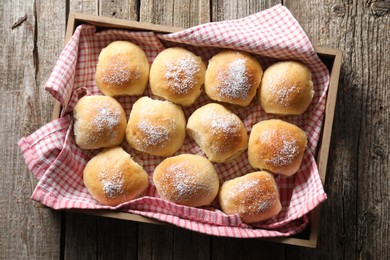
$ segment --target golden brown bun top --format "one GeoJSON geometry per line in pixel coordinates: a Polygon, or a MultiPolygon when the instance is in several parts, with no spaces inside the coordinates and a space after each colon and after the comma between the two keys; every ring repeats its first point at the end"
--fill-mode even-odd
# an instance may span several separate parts
{"type": "Polygon", "coordinates": [[[258,171],[227,181],[223,184],[220,191],[219,200],[223,211],[228,214],[239,214],[243,222],[248,223],[253,223],[265,220],[278,214],[281,209],[278,188],[273,176],[269,173],[265,171],[258,171]]]}
{"type": "Polygon", "coordinates": [[[255,95],[258,87],[259,87],[263,73],[262,67],[254,57],[247,53],[240,51],[228,50],[224,50],[213,56],[209,63],[206,73],[205,89],[207,94],[211,99],[223,102],[245,106],[249,105],[249,104],[255,95]]]}
{"type": "Polygon", "coordinates": [[[126,130],[126,138],[129,144],[134,148],[139,151],[155,155],[164,156],[169,156],[176,152],[181,146],[185,137],[185,129],[186,123],[184,114],[181,107],[168,101],[155,100],[148,97],[140,97],[134,104],[131,112],[126,130]]]}
{"type": "Polygon", "coordinates": [[[110,96],[129,95],[137,95],[142,94],[147,84],[149,73],[149,63],[145,52],[139,47],[131,42],[123,41],[114,41],[102,50],[99,56],[96,72],[96,82],[101,91],[106,95],[110,96]]]}
{"type": "Polygon", "coordinates": [[[126,127],[126,114],[120,103],[113,98],[108,96],[83,96],[76,104],[73,111],[75,120],[74,130],[76,141],[80,148],[85,149],[95,149],[103,147],[108,147],[118,145],[123,141],[126,127]]]}
{"type": "Polygon", "coordinates": [[[177,47],[171,47],[173,48],[168,48],[158,54],[151,67],[150,76],[150,84],[153,94],[157,95],[175,103],[186,106],[190,105],[195,102],[196,98],[200,95],[204,80],[206,67],[202,59],[186,49],[177,47]]]}
{"type": "Polygon", "coordinates": [[[235,158],[243,151],[247,148],[248,136],[245,126],[239,117],[221,105],[216,103],[210,103],[203,106],[194,111],[188,120],[187,131],[191,137],[195,140],[211,161],[216,162],[225,162],[235,158]]]}
{"type": "Polygon", "coordinates": [[[310,104],[314,94],[312,78],[310,70],[306,66],[301,63],[293,61],[287,61],[283,62],[279,62],[272,65],[265,70],[259,93],[260,103],[264,110],[268,113],[292,115],[300,115],[307,109],[310,104]]]}
{"type": "Polygon", "coordinates": [[[188,154],[182,154],[182,155],[171,157],[166,159],[160,164],[156,168],[153,174],[153,179],[160,196],[165,199],[178,204],[196,207],[210,204],[217,195],[219,188],[219,178],[212,164],[204,157],[198,155],[188,154]]]}
{"type": "Polygon", "coordinates": [[[115,147],[111,148],[107,148],[99,153],[88,162],[84,170],[83,177],[84,182],[90,193],[95,199],[104,204],[114,206],[133,199],[141,194],[148,187],[148,176],[144,169],[134,161],[129,154],[124,151],[121,147],[115,147]]]}
{"type": "Polygon", "coordinates": [[[253,126],[249,141],[249,150],[248,148],[249,161],[252,167],[269,170],[275,173],[281,174],[289,176],[295,173],[299,169],[307,143],[307,138],[305,132],[295,125],[278,119],[267,120],[262,121],[253,126]]]}

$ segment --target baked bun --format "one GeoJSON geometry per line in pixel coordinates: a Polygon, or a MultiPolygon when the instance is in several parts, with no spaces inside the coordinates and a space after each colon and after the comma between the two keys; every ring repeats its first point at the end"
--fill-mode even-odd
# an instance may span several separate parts
{"type": "Polygon", "coordinates": [[[243,222],[248,224],[266,220],[276,216],[281,211],[282,207],[280,202],[278,188],[273,176],[269,173],[265,171],[258,171],[224,182],[220,189],[219,196],[219,203],[223,212],[227,214],[238,214],[243,222]]]}
{"type": "Polygon", "coordinates": [[[173,47],[164,50],[156,57],[151,67],[149,81],[152,92],[156,95],[164,98],[174,103],[179,104],[184,106],[188,106],[194,103],[201,93],[204,80],[206,67],[202,59],[191,52],[185,49],[177,47],[173,47]]]}
{"type": "Polygon", "coordinates": [[[185,137],[186,120],[183,111],[181,107],[168,101],[153,100],[153,99],[146,97],[142,97],[133,104],[126,130],[126,138],[131,147],[139,151],[153,155],[164,156],[170,156],[176,152],[182,145],[185,137]]]}
{"type": "Polygon", "coordinates": [[[73,110],[75,122],[74,123],[74,127],[75,141],[78,146],[83,149],[95,149],[103,147],[110,147],[118,145],[123,141],[125,135],[126,123],[126,114],[120,103],[113,98],[108,96],[84,96],[78,101],[73,110]]]}
{"type": "Polygon", "coordinates": [[[299,170],[307,143],[307,138],[305,132],[298,127],[294,125],[278,119],[272,119],[259,122],[253,126],[249,139],[248,150],[248,156],[249,162],[252,167],[267,170],[277,174],[281,174],[287,176],[291,176],[299,170]]]}
{"type": "Polygon", "coordinates": [[[226,162],[232,160],[237,157],[247,148],[248,136],[245,126],[238,116],[228,110],[222,105],[214,103],[211,103],[196,109],[188,119],[187,130],[188,135],[192,137],[206,155],[210,161],[217,162],[226,162]]]}
{"type": "Polygon", "coordinates": [[[263,73],[262,67],[254,57],[244,52],[229,50],[224,50],[213,56],[209,62],[206,72],[205,79],[205,92],[213,100],[244,106],[248,106],[255,95],[260,84],[263,73]]]}
{"type": "Polygon", "coordinates": [[[301,63],[293,61],[285,61],[276,63],[267,68],[264,73],[260,89],[258,95],[262,107],[266,113],[289,115],[299,115],[305,112],[312,100],[314,94],[312,78],[310,70],[301,63]]]}
{"type": "Polygon", "coordinates": [[[144,51],[136,45],[130,42],[124,41],[114,41],[102,50],[99,56],[95,78],[97,85],[103,94],[109,96],[132,95],[141,95],[144,91],[147,85],[149,73],[149,64],[148,59],[144,51]]]}
{"type": "Polygon", "coordinates": [[[115,147],[111,148],[107,148],[98,154],[89,161],[83,171],[83,181],[89,192],[96,200],[105,205],[115,206],[119,204],[133,199],[140,195],[148,186],[148,176],[144,169],[134,161],[129,154],[124,151],[121,147],[115,147]]]}
{"type": "Polygon", "coordinates": [[[183,154],[173,157],[167,158],[156,167],[153,174],[153,180],[160,197],[177,204],[195,207],[209,205],[214,200],[218,193],[219,187],[219,178],[211,162],[204,157],[198,155],[188,154],[183,154]]]}

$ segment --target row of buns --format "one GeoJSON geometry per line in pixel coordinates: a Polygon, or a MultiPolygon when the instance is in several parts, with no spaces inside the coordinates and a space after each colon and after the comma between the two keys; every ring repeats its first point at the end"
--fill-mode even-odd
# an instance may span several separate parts
{"type": "Polygon", "coordinates": [[[83,149],[94,149],[110,147],[120,145],[125,138],[130,146],[136,150],[147,154],[166,157],[171,156],[180,149],[184,141],[187,132],[193,139],[211,162],[226,163],[236,158],[248,149],[249,164],[254,168],[270,170],[275,173],[290,176],[298,171],[307,142],[307,138],[305,132],[293,124],[277,119],[265,120],[253,125],[249,138],[245,126],[239,117],[222,105],[215,103],[210,103],[200,107],[191,114],[187,122],[181,107],[168,101],[155,100],[148,97],[142,97],[134,103],[127,123],[125,112],[120,103],[110,96],[84,96],[79,100],[74,108],[74,131],[76,144],[83,149]]]}
{"type": "Polygon", "coordinates": [[[313,84],[310,71],[304,64],[294,61],[278,62],[267,68],[264,72],[262,67],[255,57],[243,51],[229,50],[223,50],[212,57],[209,61],[207,67],[201,58],[193,53],[183,48],[177,47],[168,48],[159,53],[150,67],[146,53],[135,44],[124,41],[114,41],[102,50],[99,56],[95,77],[97,85],[103,93],[108,96],[133,95],[142,95],[148,83],[153,94],[179,105],[186,106],[192,105],[200,95],[204,87],[205,92],[212,100],[242,106],[248,106],[259,89],[258,98],[265,112],[274,114],[291,115],[300,115],[308,108],[314,95],[313,84]]]}
{"type": "MultiPolygon", "coordinates": [[[[167,158],[156,167],[153,173],[153,181],[161,198],[177,204],[193,207],[210,205],[217,196],[221,210],[227,214],[238,214],[244,223],[253,223],[265,220],[276,216],[282,209],[277,185],[272,174],[266,171],[257,171],[226,181],[220,187],[218,175],[212,163],[203,156],[188,154],[183,154],[167,158]]],[[[84,170],[83,179],[86,186],[91,195],[102,204],[113,206],[129,201],[141,195],[149,185],[148,176],[145,170],[130,157],[120,146],[105,149],[99,153],[88,162],[84,170]]]]}
{"type": "Polygon", "coordinates": [[[204,85],[205,92],[212,100],[244,106],[251,102],[259,87],[258,98],[266,113],[300,115],[307,109],[313,96],[313,85],[310,72],[303,64],[296,62],[280,62],[272,65],[263,73],[262,67],[254,57],[244,52],[228,50],[220,52],[209,61],[207,68],[201,58],[182,48],[169,48],[158,54],[150,69],[147,57],[141,48],[129,42],[115,41],[100,52],[95,78],[97,85],[105,96],[86,96],[80,99],[74,108],[74,131],[76,144],[83,149],[105,148],[87,163],[83,177],[87,189],[96,200],[104,204],[114,206],[141,196],[148,186],[148,173],[119,146],[124,139],[135,150],[153,155],[168,157],[154,169],[153,182],[161,198],[178,204],[195,207],[209,205],[217,196],[221,210],[227,214],[238,214],[244,223],[253,223],[273,217],[280,212],[281,206],[278,190],[273,174],[291,175],[297,172],[301,164],[307,141],[304,131],[294,125],[281,120],[265,120],[254,125],[249,136],[241,119],[219,103],[210,103],[200,107],[192,113],[187,122],[181,107],[193,104],[201,93],[204,85]],[[220,186],[219,179],[212,162],[223,163],[229,162],[241,155],[247,149],[249,162],[253,168],[261,170],[225,182],[220,186]],[[149,82],[153,95],[163,97],[166,101],[156,100],[145,96],[138,99],[133,105],[128,121],[121,105],[112,97],[124,95],[141,95],[149,82]],[[182,145],[186,134],[190,135],[207,157],[187,154],[171,157],[182,145]]]}

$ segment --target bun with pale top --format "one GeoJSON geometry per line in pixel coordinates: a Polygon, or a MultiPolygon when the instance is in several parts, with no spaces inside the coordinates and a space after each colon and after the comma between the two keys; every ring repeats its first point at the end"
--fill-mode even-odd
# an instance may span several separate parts
{"type": "Polygon", "coordinates": [[[194,103],[201,93],[204,82],[206,67],[202,59],[186,49],[177,47],[173,47],[160,52],[153,62],[151,67],[149,81],[151,89],[154,94],[179,105],[188,106],[194,103]]]}
{"type": "Polygon", "coordinates": [[[198,155],[188,154],[183,154],[178,156],[167,158],[156,167],[153,174],[153,180],[160,197],[177,204],[195,207],[209,205],[217,196],[219,188],[219,178],[211,162],[204,157],[198,155]]]}
{"type": "Polygon", "coordinates": [[[120,103],[113,98],[108,96],[85,96],[79,99],[74,108],[73,113],[75,121],[74,126],[75,141],[78,146],[83,149],[96,149],[104,147],[110,147],[118,145],[123,141],[125,135],[126,123],[126,114],[120,103]]]}
{"type": "Polygon", "coordinates": [[[310,70],[306,66],[301,63],[293,61],[286,61],[284,62],[279,62],[272,65],[265,70],[258,96],[262,107],[266,113],[286,115],[299,115],[305,112],[312,100],[314,94],[312,78],[310,70]]]}
{"type": "Polygon", "coordinates": [[[83,172],[83,181],[89,192],[96,200],[103,204],[113,206],[129,201],[139,196],[148,186],[148,176],[144,169],[134,161],[129,154],[124,151],[121,147],[114,147],[105,149],[90,160],[87,164],[83,172]]]}
{"type": "Polygon", "coordinates": [[[173,155],[182,146],[185,136],[186,120],[181,107],[168,101],[155,100],[148,97],[143,97],[134,102],[126,129],[126,139],[132,148],[145,153],[153,155],[163,156],[167,157],[173,155]]]}
{"type": "Polygon", "coordinates": [[[249,139],[248,150],[248,157],[250,165],[254,168],[268,170],[274,173],[289,176],[293,175],[299,170],[307,143],[307,138],[305,132],[296,125],[277,119],[268,120],[262,121],[253,126],[249,139]]]}
{"type": "Polygon", "coordinates": [[[238,116],[228,110],[224,106],[215,103],[211,103],[196,109],[188,119],[187,132],[195,141],[199,145],[210,161],[217,162],[227,162],[236,158],[247,148],[248,140],[248,135],[245,126],[238,116]]]}
{"type": "Polygon", "coordinates": [[[144,51],[136,45],[127,41],[114,41],[102,50],[99,56],[95,77],[96,83],[97,85],[104,95],[110,96],[133,95],[141,95],[147,86],[149,74],[149,64],[148,59],[144,51]]]}
{"type": "Polygon", "coordinates": [[[230,103],[236,105],[245,106],[249,105],[256,93],[261,81],[263,73],[262,67],[254,57],[245,52],[232,50],[223,50],[210,59],[206,72],[205,79],[205,92],[210,98],[217,101],[230,103]]]}
{"type": "Polygon", "coordinates": [[[227,214],[238,214],[243,222],[248,224],[263,221],[271,218],[277,215],[282,209],[277,185],[272,175],[265,171],[258,171],[224,182],[219,191],[219,203],[223,212],[227,214]]]}

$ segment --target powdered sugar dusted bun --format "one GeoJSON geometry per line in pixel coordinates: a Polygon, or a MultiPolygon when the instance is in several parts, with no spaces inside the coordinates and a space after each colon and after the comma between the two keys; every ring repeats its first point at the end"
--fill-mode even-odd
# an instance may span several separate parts
{"type": "Polygon", "coordinates": [[[181,107],[168,101],[154,100],[148,97],[142,97],[133,104],[126,130],[126,138],[131,147],[139,151],[153,155],[164,156],[170,156],[176,152],[182,145],[185,137],[185,132],[186,122],[184,114],[181,107]]]}
{"type": "Polygon", "coordinates": [[[145,52],[139,47],[131,42],[123,41],[114,41],[102,50],[99,56],[95,77],[96,83],[104,95],[110,96],[129,95],[139,95],[143,93],[147,85],[149,73],[149,63],[145,52]]]}
{"type": "Polygon", "coordinates": [[[224,182],[220,189],[219,196],[219,203],[223,212],[227,214],[238,214],[244,223],[254,223],[272,218],[278,214],[282,209],[279,197],[278,188],[273,176],[269,173],[265,171],[258,171],[224,182]]]}
{"type": "Polygon", "coordinates": [[[290,176],[297,172],[299,170],[307,143],[307,138],[305,132],[298,127],[294,125],[284,121],[276,119],[272,119],[259,122],[253,126],[249,139],[248,150],[248,157],[250,165],[254,168],[256,168],[268,170],[274,173],[290,176]]]}
{"type": "Polygon", "coordinates": [[[198,155],[188,154],[183,154],[178,156],[167,158],[156,167],[153,174],[153,180],[160,197],[177,204],[195,207],[203,206],[209,204],[214,200],[218,193],[219,187],[219,178],[211,162],[204,157],[198,155]]]}
{"type": "Polygon", "coordinates": [[[126,123],[126,114],[120,103],[113,98],[108,96],[84,96],[76,104],[73,111],[75,121],[74,126],[75,141],[78,146],[83,149],[95,149],[103,147],[110,147],[118,145],[123,141],[125,135],[126,123]]]}
{"type": "Polygon", "coordinates": [[[279,62],[272,65],[265,70],[260,89],[258,94],[261,105],[265,112],[275,114],[298,115],[303,114],[310,104],[314,95],[313,84],[310,70],[304,65],[298,62],[292,61],[287,61],[283,62],[279,62]]]}
{"type": "Polygon", "coordinates": [[[130,155],[125,152],[121,147],[114,147],[112,148],[107,148],[98,154],[89,161],[83,171],[83,181],[89,192],[96,200],[103,204],[108,205],[115,206],[119,204],[133,199],[139,196],[148,186],[148,176],[144,169],[133,160],[130,155]]]}
{"type": "Polygon", "coordinates": [[[210,161],[217,162],[226,162],[232,160],[238,156],[247,148],[248,136],[245,126],[238,116],[228,110],[222,105],[214,103],[211,103],[196,109],[188,119],[187,132],[195,141],[199,145],[210,161]]]}
{"type": "Polygon", "coordinates": [[[247,53],[239,51],[228,50],[224,50],[213,56],[208,65],[205,78],[205,90],[207,95],[212,99],[218,101],[225,102],[242,106],[248,106],[255,95],[260,84],[263,73],[262,67],[256,59],[247,53]]]}
{"type": "Polygon", "coordinates": [[[150,74],[150,86],[153,93],[170,101],[184,106],[188,106],[194,103],[201,93],[204,81],[206,67],[202,59],[191,52],[185,49],[177,47],[173,47],[164,50],[156,57],[151,67],[150,74]]]}

